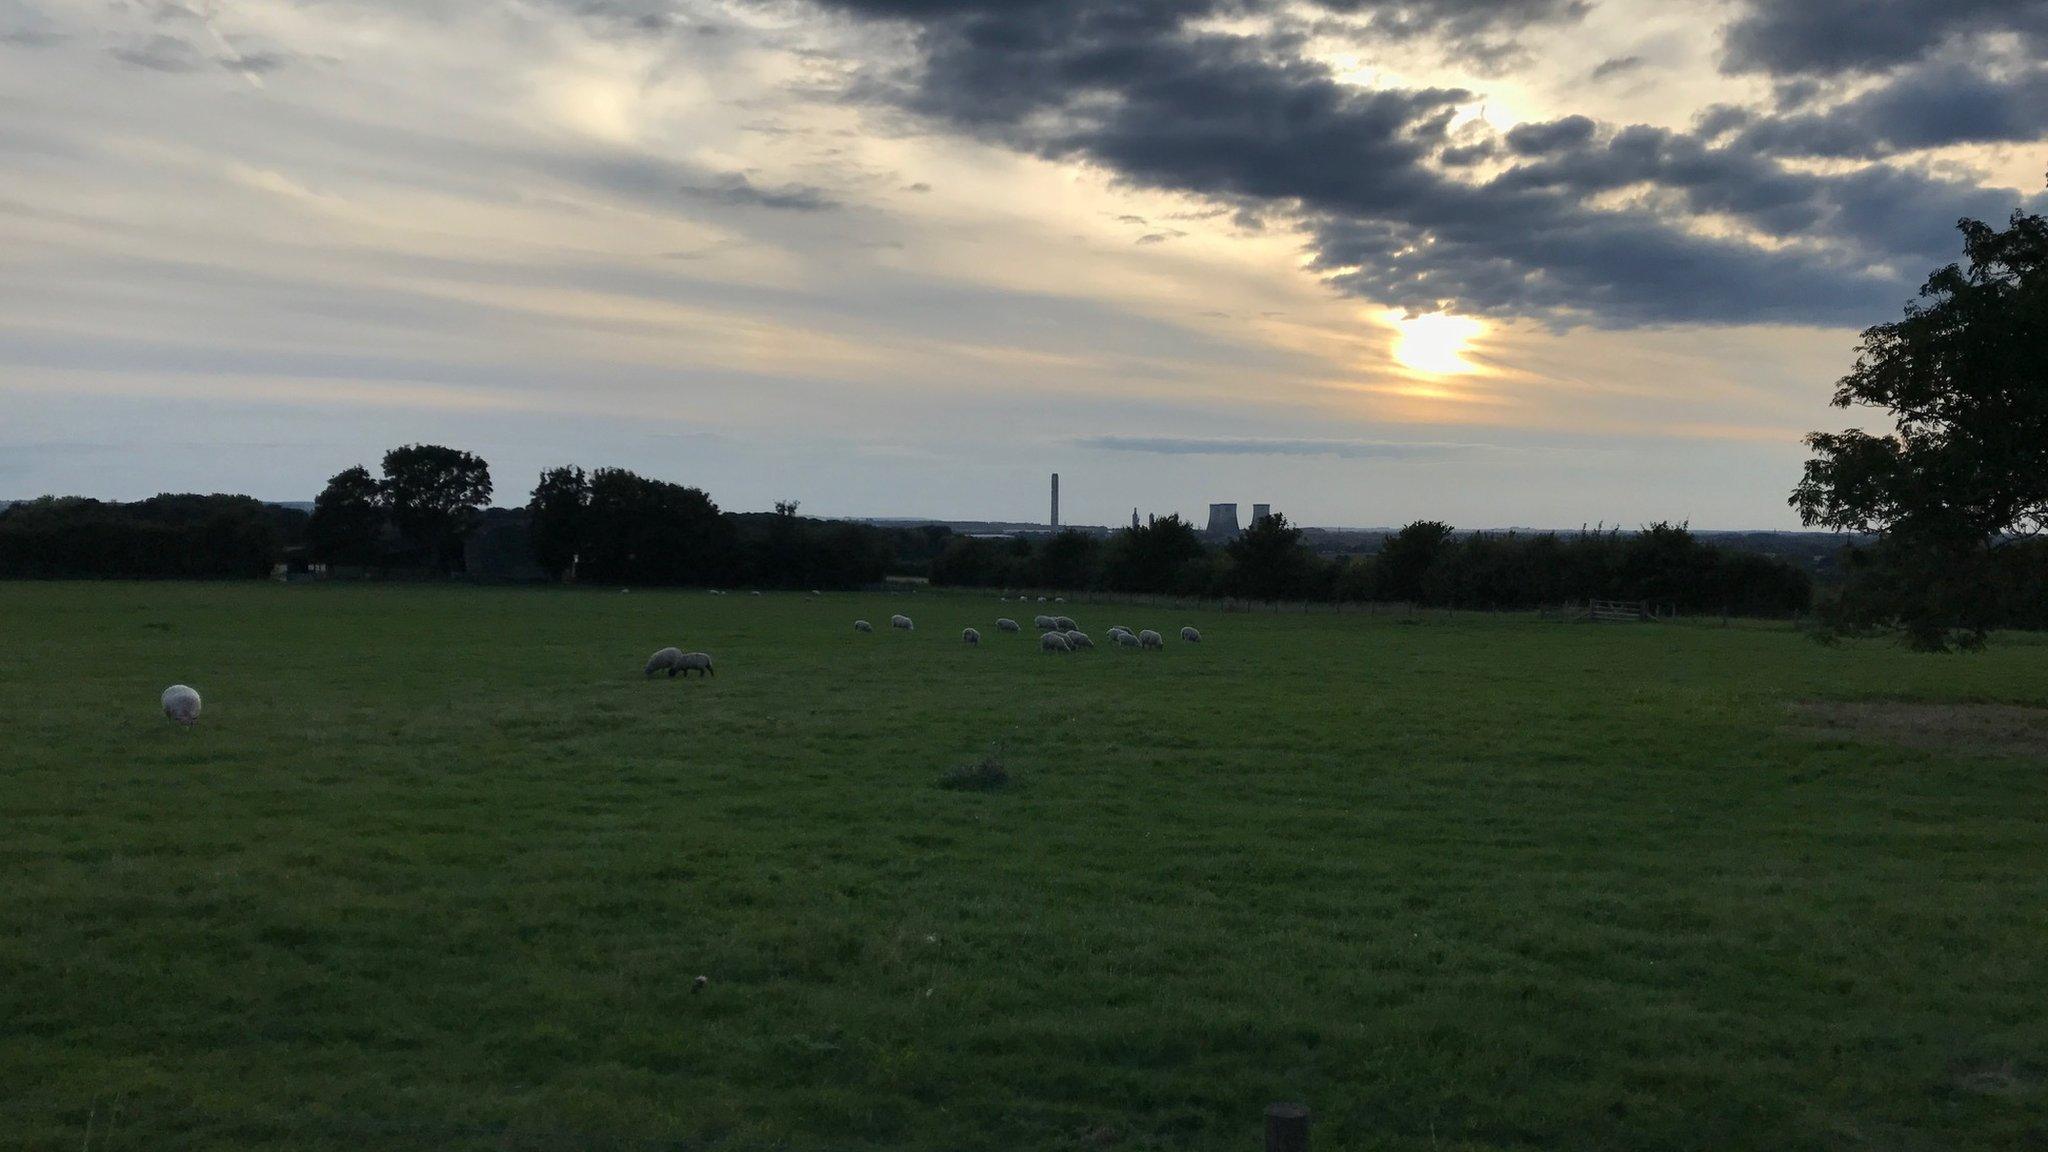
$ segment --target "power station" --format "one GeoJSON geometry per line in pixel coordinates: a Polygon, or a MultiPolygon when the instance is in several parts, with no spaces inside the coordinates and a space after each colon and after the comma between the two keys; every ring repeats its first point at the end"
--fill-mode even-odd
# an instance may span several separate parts
{"type": "MultiPolygon", "coordinates": [[[[1235,536],[1243,530],[1239,521],[1239,505],[1235,502],[1210,503],[1205,534],[1220,537],[1235,536]]],[[[1055,472],[1050,474],[1049,487],[1049,527],[1056,534],[1060,529],[1060,475],[1055,472]]],[[[1255,525],[1273,514],[1271,503],[1252,503],[1251,525],[1255,525]]],[[[1138,508],[1133,507],[1130,524],[1132,530],[1139,530],[1141,522],[1138,508]]],[[[1148,525],[1156,522],[1156,517],[1148,513],[1143,522],[1148,525]]]]}

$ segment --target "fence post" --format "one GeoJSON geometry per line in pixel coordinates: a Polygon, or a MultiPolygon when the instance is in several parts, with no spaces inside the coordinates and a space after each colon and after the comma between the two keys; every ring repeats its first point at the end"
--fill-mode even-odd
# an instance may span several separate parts
{"type": "Polygon", "coordinates": [[[1308,1152],[1309,1110],[1306,1105],[1295,1103],[1272,1103],[1265,1110],[1265,1152],[1308,1152]]]}

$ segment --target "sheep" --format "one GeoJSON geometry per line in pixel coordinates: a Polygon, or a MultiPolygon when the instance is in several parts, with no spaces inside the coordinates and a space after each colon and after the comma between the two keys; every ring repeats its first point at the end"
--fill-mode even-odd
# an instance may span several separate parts
{"type": "Polygon", "coordinates": [[[914,624],[909,617],[898,614],[891,617],[890,626],[894,629],[909,631],[914,631],[914,624]]]}
{"type": "Polygon", "coordinates": [[[1058,603],[1065,603],[1065,597],[1056,596],[1053,598],[1053,602],[1058,603]]]}
{"type": "Polygon", "coordinates": [[[1120,647],[1136,647],[1141,643],[1136,635],[1126,630],[1115,634],[1114,642],[1120,647]]]}
{"type": "Polygon", "coordinates": [[[658,672],[666,671],[672,679],[675,675],[684,654],[677,647],[665,647],[652,654],[644,668],[644,675],[651,678],[658,672]]]}
{"type": "Polygon", "coordinates": [[[1188,642],[1200,642],[1202,638],[1200,632],[1192,626],[1184,626],[1180,632],[1181,639],[1188,642]]]}
{"type": "Polygon", "coordinates": [[[1064,634],[1071,648],[1078,650],[1084,649],[1093,650],[1095,646],[1090,638],[1084,633],[1078,630],[1068,630],[1064,634]]]}
{"type": "Polygon", "coordinates": [[[1020,632],[1020,627],[1016,621],[1008,618],[999,618],[996,623],[997,631],[1002,632],[1015,633],[1020,632]]]}
{"type": "Polygon", "coordinates": [[[161,702],[162,709],[168,718],[182,725],[190,726],[196,723],[201,709],[201,697],[197,691],[183,684],[173,684],[162,693],[161,702]]]}
{"type": "Polygon", "coordinates": [[[1126,626],[1118,625],[1112,625],[1109,631],[1113,633],[1118,632],[1129,633],[1136,636],[1136,632],[1126,626]]]}
{"type": "Polygon", "coordinates": [[[1048,631],[1054,629],[1057,625],[1054,617],[1043,615],[1038,615],[1034,617],[1034,626],[1041,631],[1048,631]]]}
{"type": "Polygon", "coordinates": [[[1142,630],[1138,635],[1139,647],[1149,649],[1163,649],[1163,640],[1160,634],[1152,629],[1142,630]]]}
{"type": "Polygon", "coordinates": [[[855,631],[865,633],[870,633],[873,631],[872,626],[869,622],[863,619],[857,619],[853,626],[855,631]]]}
{"type": "Polygon", "coordinates": [[[1064,653],[1071,652],[1072,648],[1064,633],[1048,631],[1041,636],[1041,650],[1047,652],[1057,652],[1064,653]]]}
{"type": "Polygon", "coordinates": [[[980,633],[975,629],[970,627],[963,630],[962,636],[963,642],[969,645],[979,645],[981,638],[980,633]]]}
{"type": "Polygon", "coordinates": [[[699,671],[700,678],[715,674],[712,664],[712,658],[707,654],[702,652],[680,653],[671,674],[679,672],[686,676],[692,670],[699,671]]]}
{"type": "Polygon", "coordinates": [[[1064,631],[1073,631],[1079,627],[1072,618],[1065,616],[1058,616],[1054,618],[1054,627],[1059,630],[1064,631]]]}

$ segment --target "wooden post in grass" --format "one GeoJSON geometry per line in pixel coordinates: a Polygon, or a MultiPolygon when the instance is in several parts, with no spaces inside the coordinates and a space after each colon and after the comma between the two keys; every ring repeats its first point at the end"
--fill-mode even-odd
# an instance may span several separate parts
{"type": "Polygon", "coordinates": [[[1307,1152],[1309,1145],[1309,1110],[1306,1105],[1295,1103],[1273,1103],[1268,1106],[1265,1113],[1265,1152],[1307,1152]]]}

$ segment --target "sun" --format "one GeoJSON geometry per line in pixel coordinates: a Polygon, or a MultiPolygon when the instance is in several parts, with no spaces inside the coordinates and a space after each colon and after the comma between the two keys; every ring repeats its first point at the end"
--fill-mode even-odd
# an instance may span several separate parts
{"type": "Polygon", "coordinates": [[[1485,330],[1477,319],[1442,312],[1414,315],[1391,312],[1387,319],[1397,333],[1392,352],[1396,361],[1412,371],[1433,376],[1468,374],[1479,371],[1478,366],[1463,358],[1471,340],[1485,330]]]}

